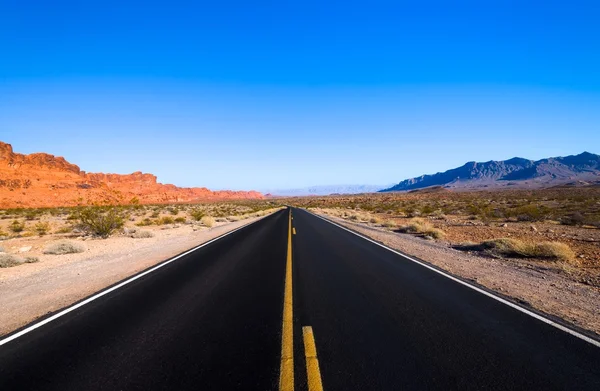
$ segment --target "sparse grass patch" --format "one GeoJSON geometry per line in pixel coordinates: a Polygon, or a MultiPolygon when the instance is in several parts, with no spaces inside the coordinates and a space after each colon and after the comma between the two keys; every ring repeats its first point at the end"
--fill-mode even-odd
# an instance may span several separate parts
{"type": "Polygon", "coordinates": [[[4,253],[0,253],[0,268],[5,268],[17,266],[26,263],[34,263],[39,261],[39,259],[35,257],[31,257],[21,258],[11,254],[4,253]]]}
{"type": "Polygon", "coordinates": [[[55,233],[59,234],[63,234],[70,233],[73,231],[73,227],[69,226],[64,226],[55,231],[55,233]]]}
{"type": "Polygon", "coordinates": [[[180,223],[182,224],[186,222],[186,218],[184,217],[178,217],[174,219],[175,223],[180,223]]]}
{"type": "Polygon", "coordinates": [[[413,218],[408,225],[403,226],[398,229],[398,232],[405,233],[418,234],[436,239],[442,239],[445,237],[445,233],[441,230],[436,228],[430,223],[420,218],[413,218]]]}
{"type": "Polygon", "coordinates": [[[200,222],[205,215],[205,212],[202,210],[198,208],[196,208],[191,211],[190,212],[191,217],[195,220],[200,222]]]}
{"type": "Polygon", "coordinates": [[[50,230],[51,228],[49,223],[45,222],[38,222],[34,227],[35,233],[36,231],[38,235],[43,236],[47,234],[50,230]]]}
{"type": "Polygon", "coordinates": [[[76,242],[63,240],[61,241],[49,244],[44,250],[43,253],[46,254],[61,255],[65,254],[80,253],[85,251],[85,247],[81,244],[76,242]]]}
{"type": "Polygon", "coordinates": [[[160,218],[155,221],[156,225],[165,225],[174,224],[175,221],[173,217],[169,216],[165,216],[161,218],[160,218]]]}
{"type": "Polygon", "coordinates": [[[201,218],[201,223],[206,226],[209,227],[213,227],[215,223],[216,222],[214,218],[210,216],[205,216],[201,218]]]}
{"type": "Polygon", "coordinates": [[[500,238],[485,241],[479,244],[470,244],[457,247],[467,250],[481,251],[493,256],[499,256],[523,258],[540,258],[554,260],[558,260],[573,263],[575,262],[575,254],[568,245],[560,242],[527,243],[513,238],[500,238]]]}
{"type": "Polygon", "coordinates": [[[136,224],[138,226],[148,226],[153,225],[154,222],[149,218],[144,218],[144,219],[136,224]]]}
{"type": "Polygon", "coordinates": [[[144,230],[137,230],[131,234],[131,237],[134,238],[138,239],[151,238],[155,236],[153,232],[152,231],[144,230]]]}

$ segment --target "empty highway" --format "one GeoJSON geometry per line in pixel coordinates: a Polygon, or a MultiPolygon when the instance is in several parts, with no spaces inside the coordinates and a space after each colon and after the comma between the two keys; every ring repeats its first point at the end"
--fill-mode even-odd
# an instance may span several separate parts
{"type": "Polygon", "coordinates": [[[16,334],[0,337],[0,390],[461,390],[600,390],[600,347],[473,289],[300,209],[286,209],[235,231],[104,293],[43,324],[34,323],[16,334]]]}

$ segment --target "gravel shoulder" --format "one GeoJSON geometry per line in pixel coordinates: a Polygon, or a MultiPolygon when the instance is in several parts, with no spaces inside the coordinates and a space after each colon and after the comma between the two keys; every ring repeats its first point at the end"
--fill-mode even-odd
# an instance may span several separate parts
{"type": "Polygon", "coordinates": [[[569,277],[564,265],[531,261],[495,258],[482,256],[453,249],[448,242],[426,240],[409,234],[401,234],[364,223],[356,223],[317,212],[317,214],[401,252],[414,256],[451,273],[517,301],[522,305],[531,307],[537,310],[562,319],[577,327],[588,330],[600,335],[600,288],[576,282],[569,277]]]}
{"type": "Polygon", "coordinates": [[[36,263],[25,264],[0,270],[0,335],[4,335],[29,323],[38,318],[66,307],[102,289],[187,250],[244,225],[261,219],[262,216],[224,224],[209,228],[198,229],[188,225],[165,229],[156,227],[153,231],[155,237],[140,239],[122,236],[103,239],[75,240],[85,246],[86,252],[76,254],[54,255],[43,254],[43,248],[49,243],[56,241],[56,237],[8,239],[2,243],[3,247],[15,251],[23,247],[27,248],[27,253],[22,255],[39,257],[40,261],[36,263]]]}

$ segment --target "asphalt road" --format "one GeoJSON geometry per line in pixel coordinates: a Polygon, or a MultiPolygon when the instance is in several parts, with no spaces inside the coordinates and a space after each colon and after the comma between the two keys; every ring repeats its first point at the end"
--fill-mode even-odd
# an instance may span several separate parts
{"type": "Polygon", "coordinates": [[[226,236],[7,343],[0,347],[0,390],[279,390],[282,373],[288,370],[296,390],[319,390],[320,385],[327,390],[600,390],[600,348],[486,296],[301,210],[294,209],[291,223],[286,209],[226,236]],[[286,361],[286,346],[293,353],[286,361]],[[291,238],[291,258],[287,242],[291,238]],[[291,322],[286,332],[286,317],[291,322]]]}

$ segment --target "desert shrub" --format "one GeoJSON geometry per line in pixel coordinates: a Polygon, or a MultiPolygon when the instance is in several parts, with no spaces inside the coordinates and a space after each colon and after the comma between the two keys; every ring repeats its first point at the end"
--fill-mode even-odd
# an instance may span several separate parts
{"type": "Polygon", "coordinates": [[[397,227],[397,223],[393,220],[386,220],[383,222],[383,226],[387,228],[395,228],[397,227]]]}
{"type": "Polygon", "coordinates": [[[0,268],[4,268],[11,267],[19,265],[23,263],[23,260],[11,254],[1,253],[0,254],[0,268]]]}
{"type": "Polygon", "coordinates": [[[27,210],[29,211],[25,212],[25,219],[28,220],[34,220],[38,218],[41,213],[37,210],[27,210]]]}
{"type": "Polygon", "coordinates": [[[35,257],[31,257],[21,258],[11,254],[4,253],[0,253],[0,268],[6,268],[20,265],[26,263],[34,263],[39,261],[39,259],[35,257]]]}
{"type": "Polygon", "coordinates": [[[561,223],[565,225],[580,226],[585,224],[586,220],[584,216],[579,212],[576,212],[562,218],[561,219],[561,223]]]}
{"type": "Polygon", "coordinates": [[[43,252],[45,254],[61,255],[65,254],[80,253],[85,251],[85,247],[82,244],[71,241],[60,241],[58,242],[52,243],[47,246],[46,247],[43,252]]]}
{"type": "Polygon", "coordinates": [[[89,207],[80,211],[79,216],[79,224],[82,229],[87,232],[100,237],[105,238],[109,237],[114,231],[120,228],[125,224],[122,216],[117,209],[109,207],[108,208],[94,207],[89,207]]]}
{"type": "Polygon", "coordinates": [[[380,224],[382,223],[382,219],[376,216],[372,216],[369,220],[370,223],[376,224],[380,224]]]}
{"type": "Polygon", "coordinates": [[[213,217],[209,216],[205,216],[201,218],[201,223],[206,226],[209,227],[215,226],[214,225],[215,223],[215,219],[213,217]]]}
{"type": "Polygon", "coordinates": [[[25,230],[25,224],[17,220],[14,220],[9,226],[10,231],[11,231],[14,233],[19,233],[25,230]]]}
{"type": "Polygon", "coordinates": [[[55,233],[61,234],[70,233],[73,231],[73,227],[69,226],[64,226],[55,231],[55,233]]]}
{"type": "Polygon", "coordinates": [[[190,212],[191,217],[195,220],[200,222],[205,215],[204,211],[198,208],[196,208],[191,211],[190,212]]]}
{"type": "Polygon", "coordinates": [[[168,211],[170,214],[175,216],[175,215],[179,214],[179,209],[172,207],[173,208],[169,208],[168,211]]]}
{"type": "Polygon", "coordinates": [[[1,229],[0,230],[0,237],[7,237],[8,235],[8,233],[7,233],[1,229]]]}
{"type": "Polygon", "coordinates": [[[146,226],[153,225],[154,222],[149,218],[144,218],[144,219],[136,224],[138,226],[146,226]]]}
{"type": "Polygon", "coordinates": [[[153,218],[158,218],[160,216],[160,212],[158,211],[154,211],[151,215],[150,217],[153,218]]]}
{"type": "Polygon", "coordinates": [[[575,258],[575,254],[570,247],[566,244],[558,242],[543,242],[536,245],[536,256],[543,258],[556,259],[564,261],[573,261],[575,258]]]}
{"type": "Polygon", "coordinates": [[[445,233],[441,230],[436,228],[430,223],[420,218],[413,218],[408,225],[401,226],[398,230],[400,232],[407,233],[418,234],[436,239],[441,239],[445,237],[445,233]]]}
{"type": "Polygon", "coordinates": [[[186,222],[186,218],[184,217],[178,217],[174,219],[175,223],[184,223],[186,222]]]}
{"type": "Polygon", "coordinates": [[[150,238],[154,237],[154,233],[152,231],[144,230],[136,230],[136,231],[132,233],[131,237],[137,239],[150,238]]]}
{"type": "Polygon", "coordinates": [[[42,236],[48,233],[48,230],[49,232],[51,228],[49,223],[45,222],[38,222],[34,227],[35,233],[36,231],[38,235],[42,236]]]}
{"type": "Polygon", "coordinates": [[[528,204],[516,208],[510,212],[511,215],[517,218],[518,221],[539,221],[547,219],[549,216],[550,212],[549,208],[543,206],[539,206],[534,204],[528,204]]]}
{"type": "Polygon", "coordinates": [[[156,220],[156,225],[163,225],[174,224],[174,220],[172,217],[168,216],[165,216],[156,220]]]}
{"type": "Polygon", "coordinates": [[[573,261],[575,258],[575,254],[568,245],[558,242],[525,243],[519,240],[510,238],[502,238],[483,241],[480,246],[475,246],[474,249],[482,250],[490,255],[514,257],[535,258],[542,258],[566,261],[573,261]]]}

